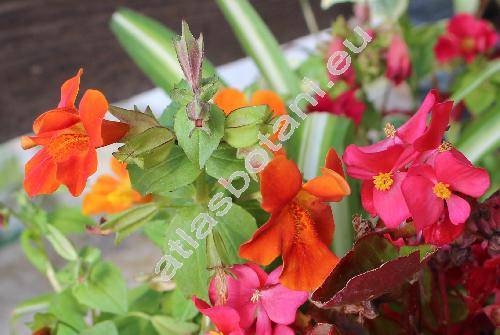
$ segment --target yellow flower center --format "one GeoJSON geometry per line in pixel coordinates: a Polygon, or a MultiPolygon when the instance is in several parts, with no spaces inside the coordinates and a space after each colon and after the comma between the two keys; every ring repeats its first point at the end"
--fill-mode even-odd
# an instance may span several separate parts
{"type": "Polygon", "coordinates": [[[251,298],[251,302],[254,303],[258,302],[261,296],[261,292],[259,290],[255,290],[251,298]]]}
{"type": "Polygon", "coordinates": [[[392,172],[385,173],[381,172],[377,175],[372,177],[375,188],[380,191],[388,191],[394,182],[394,181],[392,177],[392,172]]]}
{"type": "Polygon", "coordinates": [[[386,136],[391,138],[395,137],[396,131],[396,130],[393,124],[387,122],[384,128],[384,132],[386,136]]]}
{"type": "Polygon", "coordinates": [[[451,192],[449,188],[450,185],[449,184],[445,184],[441,182],[439,182],[434,186],[433,191],[433,192],[437,197],[442,199],[445,200],[451,197],[451,192]]]}
{"type": "Polygon", "coordinates": [[[440,152],[440,153],[448,151],[452,149],[453,147],[450,142],[445,141],[444,140],[438,148],[438,152],[440,152]]]}
{"type": "Polygon", "coordinates": [[[473,50],[475,46],[475,42],[474,39],[469,37],[462,40],[461,44],[461,48],[462,50],[468,52],[466,51],[471,51],[473,50]]]}
{"type": "Polygon", "coordinates": [[[209,331],[209,335],[225,335],[221,332],[213,331],[209,331]]]}

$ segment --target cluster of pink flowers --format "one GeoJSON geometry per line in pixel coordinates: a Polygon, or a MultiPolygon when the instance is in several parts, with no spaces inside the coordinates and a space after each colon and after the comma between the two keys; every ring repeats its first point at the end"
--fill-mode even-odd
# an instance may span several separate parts
{"type": "Polygon", "coordinates": [[[459,14],[450,19],[446,29],[446,33],[439,38],[434,49],[437,59],[442,63],[446,63],[456,58],[461,58],[465,59],[467,63],[471,63],[475,59],[478,54],[484,54],[488,52],[495,46],[498,36],[494,29],[488,21],[478,19],[469,14],[459,14]]]}
{"type": "Polygon", "coordinates": [[[220,332],[225,335],[257,334],[262,335],[293,335],[294,331],[289,327],[295,320],[297,310],[308,298],[308,292],[290,290],[279,283],[279,277],[282,270],[281,266],[268,274],[255,264],[234,265],[230,270],[232,276],[225,274],[222,279],[216,276],[211,281],[209,291],[210,304],[193,296],[195,305],[201,313],[209,317],[220,332]]]}
{"type": "Polygon", "coordinates": [[[477,198],[484,194],[491,184],[486,170],[476,167],[461,153],[443,140],[444,134],[448,127],[453,101],[439,102],[438,92],[434,90],[428,94],[418,111],[407,122],[397,129],[392,124],[387,124],[384,130],[387,138],[379,142],[368,146],[349,145],[343,156],[349,176],[363,180],[361,193],[363,208],[373,216],[378,216],[388,228],[397,228],[407,219],[412,218],[416,230],[423,233],[426,242],[440,245],[449,243],[460,234],[470,213],[470,207],[466,196],[477,198]]]}

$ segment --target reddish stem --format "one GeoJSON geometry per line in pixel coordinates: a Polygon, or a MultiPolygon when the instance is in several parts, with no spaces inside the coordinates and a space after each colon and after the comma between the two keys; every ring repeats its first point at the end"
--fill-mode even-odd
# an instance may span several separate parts
{"type": "Polygon", "coordinates": [[[443,304],[444,320],[443,318],[442,323],[444,326],[445,330],[445,334],[448,335],[449,333],[449,328],[450,318],[448,302],[446,287],[445,276],[443,272],[442,271],[438,271],[438,280],[442,303],[443,304]]]}

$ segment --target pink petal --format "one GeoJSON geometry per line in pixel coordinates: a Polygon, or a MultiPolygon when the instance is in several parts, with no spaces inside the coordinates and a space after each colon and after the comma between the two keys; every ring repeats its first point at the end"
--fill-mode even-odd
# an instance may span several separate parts
{"type": "Polygon", "coordinates": [[[444,201],[433,194],[433,182],[426,178],[421,176],[407,176],[402,185],[402,191],[411,214],[413,218],[416,229],[420,231],[426,227],[436,223],[443,211],[444,207],[444,201]]]}
{"type": "Polygon", "coordinates": [[[269,317],[273,322],[286,325],[294,322],[297,310],[308,298],[309,294],[307,292],[291,290],[279,284],[277,284],[261,291],[261,301],[263,308],[269,317]]]}
{"type": "Polygon", "coordinates": [[[454,241],[457,237],[461,235],[464,229],[465,224],[460,225],[456,225],[452,224],[450,220],[446,214],[443,220],[435,224],[428,227],[423,230],[423,235],[426,243],[430,243],[439,246],[445,245],[450,243],[454,241]]]}
{"type": "Polygon", "coordinates": [[[448,208],[450,220],[454,225],[459,225],[465,222],[469,216],[471,208],[468,202],[462,198],[454,194],[452,194],[446,201],[448,208]]]}
{"type": "Polygon", "coordinates": [[[373,196],[374,206],[378,215],[384,222],[388,228],[396,228],[405,220],[410,216],[410,214],[401,190],[401,185],[407,174],[403,172],[397,172],[393,174],[394,183],[388,191],[380,191],[374,188],[373,196]]]}
{"type": "Polygon", "coordinates": [[[452,108],[453,108],[453,101],[447,101],[447,102],[436,104],[432,112],[432,117],[429,126],[422,136],[415,140],[414,145],[415,149],[421,152],[429,150],[436,149],[441,144],[444,134],[448,127],[452,108]]]}
{"type": "Polygon", "coordinates": [[[419,164],[415,165],[415,163],[408,171],[408,176],[421,176],[433,182],[433,184],[437,183],[437,177],[436,177],[434,169],[429,165],[425,164],[419,164]]]}
{"type": "Polygon", "coordinates": [[[274,328],[273,335],[294,335],[295,333],[290,327],[283,325],[276,325],[274,328]]]}
{"type": "Polygon", "coordinates": [[[435,104],[438,100],[438,92],[435,90],[431,90],[427,95],[417,112],[408,120],[405,124],[398,128],[396,136],[400,137],[405,143],[411,144],[419,137],[423,134],[427,126],[427,118],[430,112],[435,104]]]}
{"type": "Polygon", "coordinates": [[[482,196],[490,186],[490,179],[488,173],[485,169],[474,167],[469,161],[464,161],[463,156],[455,154],[451,151],[449,151],[438,154],[435,160],[435,169],[438,180],[450,185],[452,189],[476,198],[482,196]]]}
{"type": "Polygon", "coordinates": [[[363,152],[361,148],[355,145],[349,145],[346,149],[343,156],[343,161],[347,168],[347,172],[351,177],[361,179],[371,179],[372,176],[382,172],[388,172],[392,170],[399,161],[403,152],[405,151],[405,147],[402,145],[395,145],[390,147],[383,151],[371,153],[363,152]]]}
{"type": "Polygon", "coordinates": [[[374,185],[372,181],[363,181],[361,187],[361,199],[363,207],[371,216],[376,216],[376,212],[373,203],[373,195],[374,185]]]}
{"type": "Polygon", "coordinates": [[[210,319],[223,334],[239,335],[243,335],[243,332],[239,324],[240,318],[238,314],[234,309],[224,306],[211,307],[205,302],[195,297],[192,298],[192,299],[197,309],[203,314],[209,317],[210,319]]]}
{"type": "Polygon", "coordinates": [[[272,326],[271,321],[265,311],[261,308],[259,309],[258,310],[257,315],[256,330],[255,335],[272,335],[272,326]]]}
{"type": "Polygon", "coordinates": [[[265,283],[265,286],[269,286],[280,283],[279,282],[279,278],[282,272],[283,266],[279,266],[269,274],[265,283]]]}

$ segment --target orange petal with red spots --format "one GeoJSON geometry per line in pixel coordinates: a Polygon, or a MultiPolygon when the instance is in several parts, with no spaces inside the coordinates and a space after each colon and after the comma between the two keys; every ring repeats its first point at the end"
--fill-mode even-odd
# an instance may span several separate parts
{"type": "Polygon", "coordinates": [[[281,228],[279,223],[272,216],[269,221],[258,229],[253,235],[252,239],[241,245],[239,251],[239,255],[240,257],[254,262],[261,265],[268,265],[281,254],[281,228]]]}
{"type": "Polygon", "coordinates": [[[258,90],[253,93],[251,101],[251,105],[266,105],[270,108],[274,115],[274,116],[278,116],[286,114],[286,108],[284,103],[282,99],[275,92],[268,90],[258,90]]]}
{"type": "Polygon", "coordinates": [[[101,130],[102,146],[106,146],[115,143],[119,143],[122,138],[126,135],[129,129],[129,125],[125,123],[107,120],[103,120],[102,123],[101,130]]]}
{"type": "Polygon", "coordinates": [[[345,177],[343,169],[342,162],[337,153],[333,148],[330,148],[328,152],[327,153],[325,163],[325,167],[338,173],[339,174],[343,177],[345,177]]]}
{"type": "Polygon", "coordinates": [[[61,87],[61,98],[57,108],[74,108],[74,104],[79,90],[80,78],[83,73],[83,69],[79,69],[76,75],[65,82],[61,87]]]}
{"type": "Polygon", "coordinates": [[[239,108],[243,107],[248,106],[248,103],[244,93],[236,89],[230,88],[224,88],[215,95],[214,102],[226,115],[228,115],[233,111],[239,108]]]}
{"type": "Polygon", "coordinates": [[[261,174],[261,180],[262,208],[268,212],[273,212],[280,209],[295,197],[302,185],[302,178],[299,170],[294,162],[288,159],[283,155],[277,155],[264,169],[261,174]]]}
{"type": "Polygon", "coordinates": [[[304,184],[303,189],[308,192],[324,201],[339,201],[345,196],[350,194],[350,189],[349,185],[345,179],[335,171],[325,168],[321,168],[322,176],[316,177],[304,184]]]}
{"type": "Polygon", "coordinates": [[[108,109],[108,103],[102,92],[95,90],[87,90],[81,100],[79,106],[79,114],[82,122],[90,138],[91,144],[94,147],[102,146],[103,142],[101,134],[102,123],[104,116],[108,109]]]}
{"type": "Polygon", "coordinates": [[[25,166],[25,171],[24,188],[29,196],[34,196],[44,194],[49,194],[55,192],[60,185],[60,183],[56,178],[56,173],[57,169],[56,164],[52,157],[48,153],[46,149],[42,149],[35,154],[27,163],[25,166]]]}
{"type": "Polygon", "coordinates": [[[282,255],[283,261],[283,271],[280,277],[280,282],[285,286],[293,290],[311,291],[320,286],[336,265],[339,260],[321,240],[319,234],[316,224],[308,211],[293,201],[284,211],[280,220],[281,224],[286,221],[286,231],[282,233],[283,239],[282,255]]]}
{"type": "Polygon", "coordinates": [[[96,172],[97,168],[97,154],[95,149],[89,148],[86,152],[82,152],[78,154],[74,154],[64,161],[58,163],[57,170],[57,178],[60,182],[68,187],[68,189],[73,196],[79,196],[82,192],[86,185],[86,182],[89,176],[96,172]]]}
{"type": "Polygon", "coordinates": [[[319,198],[310,194],[303,190],[299,192],[296,198],[297,203],[302,207],[307,210],[309,214],[314,222],[318,235],[321,240],[325,245],[330,246],[333,240],[334,233],[335,227],[333,214],[330,205],[325,203],[319,198]]]}

